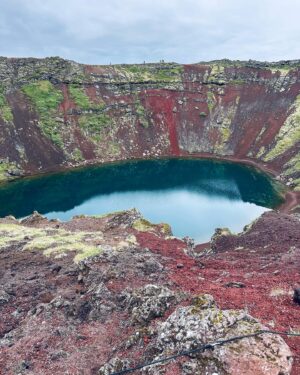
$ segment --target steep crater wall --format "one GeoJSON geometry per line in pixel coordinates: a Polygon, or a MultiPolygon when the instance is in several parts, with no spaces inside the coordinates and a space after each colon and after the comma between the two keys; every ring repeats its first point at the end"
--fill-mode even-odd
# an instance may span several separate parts
{"type": "Polygon", "coordinates": [[[0,181],[24,174],[32,174],[80,165],[138,158],[150,158],[168,156],[208,156],[255,162],[273,171],[296,190],[300,190],[300,61],[293,61],[274,63],[245,62],[224,60],[190,65],[167,63],[134,65],[94,66],[84,65],[54,57],[43,59],[22,59],[0,58],[0,181]]]}

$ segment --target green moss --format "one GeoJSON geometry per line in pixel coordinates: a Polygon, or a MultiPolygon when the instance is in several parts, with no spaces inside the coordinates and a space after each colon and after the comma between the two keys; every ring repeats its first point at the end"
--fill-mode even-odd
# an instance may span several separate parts
{"type": "Polygon", "coordinates": [[[17,174],[16,172],[21,172],[21,169],[14,163],[9,162],[7,159],[0,159],[0,183],[5,181],[15,179],[17,174]],[[14,175],[11,175],[7,172],[9,171],[13,171],[15,172],[14,175]]]}
{"type": "Polygon", "coordinates": [[[281,128],[275,140],[275,144],[271,150],[263,158],[266,162],[274,159],[281,155],[291,148],[298,142],[300,141],[300,95],[298,95],[296,99],[291,108],[293,112],[291,115],[290,114],[281,128]]]}
{"type": "Polygon", "coordinates": [[[208,91],[207,94],[207,103],[209,111],[210,112],[212,111],[216,103],[216,101],[215,96],[213,92],[208,91]]]}
{"type": "Polygon", "coordinates": [[[284,169],[283,175],[289,178],[293,178],[292,185],[295,191],[300,191],[300,177],[299,179],[300,171],[300,153],[298,153],[298,154],[289,160],[284,166],[285,170],[284,169]]]}
{"type": "Polygon", "coordinates": [[[289,160],[284,166],[285,170],[283,174],[286,176],[290,176],[298,172],[299,174],[300,172],[300,153],[294,157],[289,160]]]}
{"type": "Polygon", "coordinates": [[[293,183],[295,187],[294,188],[295,191],[299,191],[300,193],[300,178],[298,178],[294,180],[293,183]]]}
{"type": "Polygon", "coordinates": [[[75,102],[78,107],[82,109],[89,109],[91,108],[91,104],[89,99],[84,90],[83,87],[77,85],[71,84],[69,86],[69,92],[71,97],[75,102]]]}
{"type": "Polygon", "coordinates": [[[201,117],[205,117],[208,115],[204,112],[200,112],[199,116],[201,117]]]}
{"type": "Polygon", "coordinates": [[[265,152],[265,148],[263,145],[259,150],[257,154],[256,153],[256,158],[260,158],[265,152]]]}
{"type": "Polygon", "coordinates": [[[84,243],[80,242],[75,242],[75,241],[71,243],[66,243],[59,245],[55,246],[44,251],[44,256],[49,256],[53,255],[56,257],[64,256],[66,254],[71,251],[77,253],[74,257],[74,262],[77,263],[84,259],[94,256],[99,255],[102,251],[101,247],[99,246],[95,247],[97,246],[88,245],[84,243]]]}
{"type": "Polygon", "coordinates": [[[106,107],[104,103],[95,104],[97,103],[92,102],[86,93],[84,87],[81,85],[74,84],[70,84],[69,87],[69,92],[71,97],[74,101],[78,108],[82,110],[88,110],[93,109],[102,110],[106,107]]]}
{"type": "Polygon", "coordinates": [[[13,120],[13,115],[10,107],[6,99],[4,89],[1,85],[0,88],[0,117],[2,117],[5,122],[12,122],[13,120]]]}
{"type": "Polygon", "coordinates": [[[219,84],[223,84],[225,83],[224,76],[224,72],[225,68],[223,64],[219,64],[213,63],[211,64],[210,65],[211,69],[207,82],[213,82],[211,83],[218,82],[219,84]]]}
{"type": "Polygon", "coordinates": [[[219,153],[219,154],[223,154],[226,153],[227,147],[232,133],[231,126],[233,122],[237,109],[239,102],[239,97],[237,97],[235,101],[224,111],[223,107],[221,106],[219,107],[220,113],[219,115],[222,119],[222,123],[219,129],[219,138],[215,146],[215,151],[219,153]]]}
{"type": "Polygon", "coordinates": [[[80,116],[78,121],[80,127],[86,135],[90,138],[95,142],[99,142],[101,140],[102,136],[103,130],[108,127],[112,124],[112,119],[107,115],[103,113],[96,113],[98,114],[92,113],[94,114],[88,114],[80,116]]]}
{"type": "Polygon", "coordinates": [[[91,232],[71,232],[60,229],[47,228],[43,229],[37,228],[31,228],[16,224],[0,224],[0,250],[17,242],[20,244],[22,251],[42,251],[45,256],[53,256],[58,257],[63,256],[70,252],[74,252],[74,262],[78,262],[85,258],[97,255],[102,252],[101,246],[99,246],[99,242],[103,238],[100,232],[95,233],[91,232]]]}
{"type": "Polygon", "coordinates": [[[290,66],[286,65],[282,65],[278,66],[274,66],[269,69],[271,70],[273,74],[277,74],[275,73],[279,72],[281,76],[284,76],[288,74],[292,69],[290,66]]]}
{"type": "Polygon", "coordinates": [[[240,79],[233,79],[235,80],[231,80],[230,79],[229,84],[234,85],[242,85],[246,82],[244,80],[240,79]]]}
{"type": "Polygon", "coordinates": [[[75,148],[71,155],[72,159],[76,161],[77,162],[83,161],[84,159],[84,158],[81,151],[77,148],[75,148]]]}
{"type": "Polygon", "coordinates": [[[36,228],[31,228],[25,227],[15,224],[0,224],[0,250],[11,244],[15,243],[15,242],[24,240],[25,237],[32,239],[33,239],[37,236],[41,236],[46,235],[46,234],[45,230],[36,228]]]}
{"type": "Polygon", "coordinates": [[[148,231],[152,231],[155,227],[156,226],[147,220],[143,219],[139,219],[133,222],[133,228],[139,231],[143,231],[147,232],[148,231]]]}
{"type": "Polygon", "coordinates": [[[76,263],[78,263],[83,260],[87,258],[93,257],[101,254],[102,253],[102,249],[103,248],[99,247],[86,246],[81,248],[79,253],[75,256],[74,261],[76,263]]]}
{"type": "Polygon", "coordinates": [[[8,168],[9,170],[9,164],[7,163],[0,163],[0,182],[6,181],[8,178],[7,173],[8,168]]]}
{"type": "Polygon", "coordinates": [[[146,111],[145,109],[139,101],[138,101],[135,103],[136,113],[138,117],[139,122],[144,128],[148,128],[149,127],[149,123],[146,116],[146,111]]]}
{"type": "Polygon", "coordinates": [[[161,226],[161,232],[164,234],[168,235],[172,235],[172,230],[170,225],[166,223],[162,223],[161,226]]]}
{"type": "Polygon", "coordinates": [[[49,138],[59,147],[63,148],[63,142],[60,129],[61,123],[55,120],[58,113],[58,105],[62,102],[63,98],[62,93],[58,90],[48,81],[39,81],[34,83],[22,86],[22,91],[29,97],[32,103],[40,118],[39,125],[44,135],[49,138]]]}
{"type": "Polygon", "coordinates": [[[127,65],[115,66],[115,70],[120,73],[125,75],[129,80],[143,82],[176,82],[181,81],[181,75],[183,71],[183,66],[175,64],[160,63],[162,64],[153,64],[131,65],[127,65]]]}
{"type": "Polygon", "coordinates": [[[172,231],[170,225],[165,223],[158,224],[154,224],[145,219],[142,218],[140,219],[135,220],[132,226],[135,229],[139,231],[146,232],[159,232],[164,235],[172,235],[172,231]]]}

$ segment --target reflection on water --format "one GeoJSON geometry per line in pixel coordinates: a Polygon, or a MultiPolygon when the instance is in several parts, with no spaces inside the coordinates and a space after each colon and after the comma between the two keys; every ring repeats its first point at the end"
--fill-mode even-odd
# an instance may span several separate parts
{"type": "Polygon", "coordinates": [[[77,214],[98,214],[137,207],[148,220],[155,222],[168,222],[172,227],[175,236],[191,236],[199,242],[208,240],[216,227],[228,227],[234,231],[240,231],[244,226],[268,208],[273,208],[282,202],[274,183],[266,175],[251,168],[232,163],[207,160],[174,160],[142,161],[94,167],[35,178],[19,180],[0,187],[0,216],[11,214],[17,217],[23,217],[36,210],[50,218],[59,218],[64,221],[77,214]]]}

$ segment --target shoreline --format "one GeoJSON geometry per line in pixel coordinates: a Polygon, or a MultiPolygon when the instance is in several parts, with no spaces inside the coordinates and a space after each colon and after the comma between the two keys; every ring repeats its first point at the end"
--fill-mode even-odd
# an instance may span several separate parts
{"type": "MultiPolygon", "coordinates": [[[[80,165],[59,166],[56,168],[49,168],[39,172],[35,172],[27,171],[22,175],[0,183],[0,187],[4,184],[23,179],[39,178],[40,177],[55,174],[66,172],[70,172],[90,167],[98,167],[116,164],[121,164],[129,162],[135,162],[151,160],[183,159],[190,160],[210,160],[222,162],[229,162],[252,167],[268,175],[274,180],[279,173],[279,171],[264,163],[248,158],[240,158],[233,156],[220,156],[207,153],[195,153],[191,154],[185,153],[180,153],[180,155],[164,155],[140,158],[129,158],[103,161],[95,160],[86,161],[80,165]]],[[[279,207],[272,209],[284,213],[289,213],[300,204],[300,193],[293,190],[282,181],[275,180],[284,187],[284,193],[283,197],[284,201],[279,207]]]]}

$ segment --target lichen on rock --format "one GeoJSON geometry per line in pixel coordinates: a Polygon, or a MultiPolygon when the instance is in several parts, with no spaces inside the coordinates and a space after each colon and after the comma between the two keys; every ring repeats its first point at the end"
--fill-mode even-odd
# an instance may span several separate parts
{"type": "Polygon", "coordinates": [[[295,101],[291,107],[289,111],[290,113],[284,123],[275,139],[275,143],[271,149],[263,158],[265,161],[269,161],[281,155],[294,146],[295,144],[300,142],[300,95],[298,95],[295,101]]]}
{"type": "Polygon", "coordinates": [[[130,312],[131,317],[133,324],[149,324],[151,320],[152,320],[158,317],[162,317],[168,308],[178,300],[178,297],[170,289],[152,284],[149,284],[141,288],[125,294],[127,308],[130,312]]]}
{"type": "MultiPolygon", "coordinates": [[[[204,344],[227,339],[237,336],[252,334],[265,328],[258,321],[242,310],[223,310],[219,309],[210,295],[199,296],[192,306],[178,307],[158,328],[156,341],[154,347],[161,352],[155,359],[183,351],[192,350],[204,344]]],[[[192,360],[184,364],[181,374],[211,374],[215,373],[236,375],[245,374],[269,375],[282,374],[289,374],[292,366],[292,355],[288,347],[280,336],[263,334],[257,337],[249,337],[219,346],[215,346],[214,350],[208,350],[203,353],[191,354],[192,360]]],[[[154,366],[147,374],[155,374],[157,366],[154,366]]]]}

